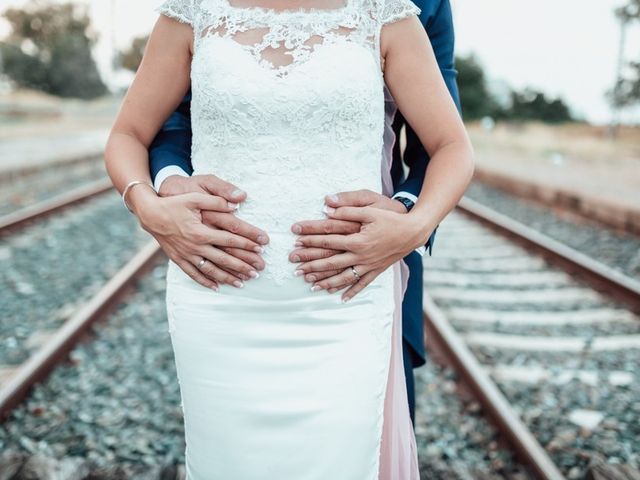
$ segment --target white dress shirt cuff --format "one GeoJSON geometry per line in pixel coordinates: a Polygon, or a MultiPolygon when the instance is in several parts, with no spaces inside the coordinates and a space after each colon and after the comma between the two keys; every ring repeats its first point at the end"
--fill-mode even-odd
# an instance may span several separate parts
{"type": "MultiPolygon", "coordinates": [[[[418,198],[414,195],[408,192],[404,191],[400,191],[396,193],[395,193],[392,198],[400,197],[404,197],[410,200],[415,203],[417,202],[418,198]]],[[[426,252],[426,247],[427,246],[423,245],[419,247],[414,250],[421,256],[425,256],[424,255],[426,252]]]]}
{"type": "Polygon", "coordinates": [[[189,177],[190,175],[181,168],[175,165],[171,165],[164,167],[158,172],[154,181],[154,187],[157,193],[159,190],[163,181],[170,176],[175,175],[179,175],[189,177]]]}
{"type": "Polygon", "coordinates": [[[412,202],[417,203],[418,198],[414,195],[408,192],[404,191],[400,191],[396,193],[395,193],[392,198],[400,197],[404,197],[412,201],[412,202]]]}

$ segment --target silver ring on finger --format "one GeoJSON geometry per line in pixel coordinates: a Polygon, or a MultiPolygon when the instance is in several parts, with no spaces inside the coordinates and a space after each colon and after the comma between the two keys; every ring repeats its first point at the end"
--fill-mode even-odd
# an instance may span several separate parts
{"type": "Polygon", "coordinates": [[[203,258],[198,262],[197,267],[200,271],[204,265],[205,264],[207,260],[204,258],[203,258]]]}
{"type": "Polygon", "coordinates": [[[355,266],[350,266],[351,270],[356,279],[356,284],[360,279],[361,278],[360,276],[357,271],[356,272],[355,266]]]}

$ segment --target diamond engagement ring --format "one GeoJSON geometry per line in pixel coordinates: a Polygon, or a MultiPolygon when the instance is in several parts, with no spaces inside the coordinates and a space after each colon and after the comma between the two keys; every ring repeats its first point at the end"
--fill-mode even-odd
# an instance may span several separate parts
{"type": "Polygon", "coordinates": [[[360,280],[360,276],[357,272],[354,266],[351,266],[351,270],[356,279],[356,282],[360,280]]]}

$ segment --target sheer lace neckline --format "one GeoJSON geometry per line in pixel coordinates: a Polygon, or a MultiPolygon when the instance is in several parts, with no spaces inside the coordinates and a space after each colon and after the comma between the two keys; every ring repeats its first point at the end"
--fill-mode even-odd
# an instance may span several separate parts
{"type": "Polygon", "coordinates": [[[320,7],[298,8],[294,8],[278,9],[256,5],[241,6],[232,4],[232,0],[219,0],[225,9],[232,11],[243,13],[258,13],[263,15],[276,16],[284,16],[288,17],[293,16],[302,16],[324,14],[330,14],[341,13],[348,10],[353,0],[344,0],[340,6],[328,8],[320,7]]]}

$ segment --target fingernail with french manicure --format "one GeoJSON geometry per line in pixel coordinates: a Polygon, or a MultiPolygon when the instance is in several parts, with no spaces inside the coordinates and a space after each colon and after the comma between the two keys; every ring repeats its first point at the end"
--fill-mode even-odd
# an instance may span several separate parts
{"type": "Polygon", "coordinates": [[[259,278],[259,273],[256,271],[250,271],[250,276],[255,279],[258,278],[259,278]]]}
{"type": "Polygon", "coordinates": [[[264,253],[264,248],[260,246],[257,246],[253,248],[254,252],[259,253],[264,253]]]}
{"type": "Polygon", "coordinates": [[[233,284],[235,287],[240,288],[244,287],[244,283],[240,281],[237,280],[233,282],[233,284]]]}
{"type": "Polygon", "coordinates": [[[304,271],[300,269],[296,269],[294,272],[295,277],[296,276],[300,276],[304,274],[304,271]]]}
{"type": "Polygon", "coordinates": [[[337,195],[335,194],[331,194],[333,195],[329,195],[328,198],[333,202],[338,202],[338,200],[339,200],[337,195]]]}
{"type": "Polygon", "coordinates": [[[228,207],[233,209],[237,209],[238,205],[237,203],[228,202],[228,207]]]}
{"type": "Polygon", "coordinates": [[[265,244],[269,241],[268,240],[266,236],[261,234],[257,236],[258,243],[265,244]]]}
{"type": "Polygon", "coordinates": [[[243,190],[239,189],[235,189],[232,193],[231,195],[237,197],[243,195],[245,192],[243,190]]]}
{"type": "Polygon", "coordinates": [[[311,287],[311,291],[314,292],[318,291],[322,289],[323,288],[318,285],[315,285],[311,287]]]}
{"type": "Polygon", "coordinates": [[[327,205],[324,205],[323,208],[323,212],[329,214],[331,214],[335,212],[335,208],[331,207],[327,205]]]}

